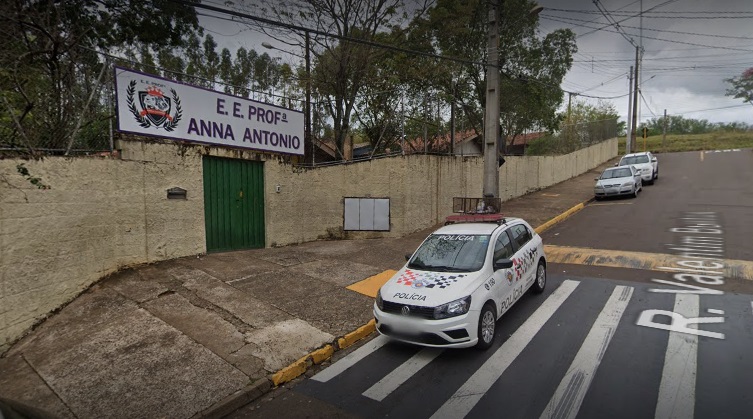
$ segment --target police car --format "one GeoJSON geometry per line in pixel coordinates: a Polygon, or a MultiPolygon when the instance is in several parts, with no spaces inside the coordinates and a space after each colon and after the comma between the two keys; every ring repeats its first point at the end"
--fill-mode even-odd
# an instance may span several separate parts
{"type": "Polygon", "coordinates": [[[496,321],[529,290],[542,293],[546,284],[546,261],[541,237],[523,219],[506,218],[497,223],[463,223],[444,226],[428,236],[408,261],[378,292],[373,310],[378,332],[394,339],[420,345],[436,347],[468,347],[489,348],[493,343],[496,321]]]}

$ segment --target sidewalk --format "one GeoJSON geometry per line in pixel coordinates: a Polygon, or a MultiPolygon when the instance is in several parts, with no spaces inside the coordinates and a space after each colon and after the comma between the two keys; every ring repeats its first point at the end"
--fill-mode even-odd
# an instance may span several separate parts
{"type": "MultiPolygon", "coordinates": [[[[0,361],[0,397],[33,406],[62,418],[137,417],[187,418],[220,414],[224,408],[257,397],[272,388],[271,375],[311,352],[328,344],[338,350],[338,339],[371,321],[373,299],[344,287],[389,269],[398,270],[404,263],[404,255],[413,251],[433,228],[398,239],[319,241],[281,248],[249,250],[178,259],[126,270],[100,281],[13,346],[0,361]]],[[[503,203],[504,215],[524,218],[535,227],[592,197],[593,180],[609,163],[585,174],[546,189],[503,203]]]]}

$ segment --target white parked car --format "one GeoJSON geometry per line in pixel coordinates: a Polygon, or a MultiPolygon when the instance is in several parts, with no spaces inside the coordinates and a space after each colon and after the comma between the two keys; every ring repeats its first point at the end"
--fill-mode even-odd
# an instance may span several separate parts
{"type": "Polygon", "coordinates": [[[466,347],[475,346],[485,349],[492,345],[497,320],[530,289],[537,293],[543,292],[546,284],[546,261],[541,237],[523,219],[507,218],[501,223],[462,223],[445,226],[428,236],[404,266],[378,292],[373,310],[378,331],[382,334],[398,340],[420,345],[438,347],[466,347]]]}
{"type": "Polygon", "coordinates": [[[635,198],[642,189],[642,180],[641,173],[635,166],[618,166],[620,167],[607,168],[597,180],[594,189],[594,195],[597,200],[607,197],[622,195],[631,195],[635,198]]]}
{"type": "Polygon", "coordinates": [[[652,153],[647,151],[647,152],[634,153],[623,156],[620,161],[616,166],[626,166],[630,165],[635,167],[640,170],[641,176],[644,182],[651,184],[658,178],[659,174],[658,160],[652,153]]]}

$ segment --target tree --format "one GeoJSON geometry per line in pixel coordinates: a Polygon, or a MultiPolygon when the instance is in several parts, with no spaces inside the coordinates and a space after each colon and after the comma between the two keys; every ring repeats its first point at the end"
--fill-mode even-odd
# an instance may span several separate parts
{"type": "Polygon", "coordinates": [[[726,96],[732,96],[735,98],[742,98],[744,103],[750,103],[753,107],[753,67],[746,69],[739,77],[735,77],[724,80],[733,86],[726,91],[726,96]]]}
{"type": "MultiPolygon", "coordinates": [[[[502,75],[500,90],[501,130],[502,138],[512,139],[526,130],[533,129],[555,129],[559,121],[556,112],[563,99],[563,92],[559,86],[572,63],[572,56],[577,51],[574,33],[567,29],[554,30],[542,39],[536,35],[537,17],[529,13],[536,4],[527,0],[506,0],[502,5],[500,28],[500,58],[498,64],[502,75]]],[[[436,53],[471,61],[463,64],[444,62],[437,66],[437,76],[433,78],[436,88],[449,95],[455,94],[460,99],[463,109],[480,133],[485,105],[486,80],[483,66],[474,63],[485,62],[488,3],[480,0],[439,0],[426,18],[415,20],[415,32],[434,48],[436,53]],[[453,93],[453,84],[459,89],[459,93],[453,93]]]]}
{"type": "MultiPolygon", "coordinates": [[[[403,0],[284,0],[276,2],[271,2],[267,9],[262,8],[262,12],[269,12],[276,20],[295,25],[309,27],[324,32],[333,32],[337,37],[311,36],[311,50],[314,56],[312,74],[312,88],[316,90],[332,123],[335,145],[342,155],[346,136],[350,132],[353,113],[357,96],[363,88],[368,68],[378,59],[379,50],[351,40],[373,41],[378,33],[382,32],[391,25],[397,24],[403,10],[403,0]]],[[[304,50],[304,33],[285,31],[271,32],[265,28],[268,34],[289,45],[296,45],[304,50]]]]}
{"type": "MultiPolygon", "coordinates": [[[[4,124],[0,144],[14,148],[22,146],[32,154],[39,148],[70,151],[78,132],[85,132],[106,118],[111,118],[100,96],[107,66],[102,53],[107,52],[124,56],[141,54],[148,65],[154,64],[149,48],[179,47],[184,44],[187,35],[200,31],[195,11],[192,7],[165,0],[156,0],[149,2],[132,2],[121,0],[18,0],[0,3],[0,35],[4,40],[0,48],[0,92],[0,105],[10,117],[0,121],[4,124]]],[[[78,144],[85,148],[91,144],[78,144]]]]}

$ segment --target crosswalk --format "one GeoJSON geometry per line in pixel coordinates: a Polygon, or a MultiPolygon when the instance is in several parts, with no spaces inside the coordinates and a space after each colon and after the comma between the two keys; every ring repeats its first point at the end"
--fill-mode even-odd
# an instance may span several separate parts
{"type": "MultiPolygon", "coordinates": [[[[739,331],[726,341],[697,335],[636,326],[640,311],[654,304],[690,319],[699,317],[701,298],[695,294],[652,295],[642,286],[566,279],[550,285],[556,287],[543,301],[531,297],[520,310],[508,312],[499,322],[497,339],[503,343],[486,351],[394,346],[386,337],[378,336],[317,374],[300,390],[345,407],[364,417],[412,417],[451,418],[494,416],[556,418],[596,417],[630,417],[693,418],[697,409],[703,412],[716,412],[716,417],[725,417],[725,412],[753,412],[753,398],[740,391],[736,405],[715,407],[714,394],[697,394],[700,377],[708,376],[714,369],[699,369],[699,358],[725,359],[712,352],[717,348],[723,352],[728,345],[736,355],[748,349],[750,353],[733,360],[741,368],[753,365],[753,304],[748,296],[731,296],[730,307],[739,307],[748,318],[727,313],[729,320],[723,327],[739,331]],[[701,357],[698,349],[706,348],[701,357]]],[[[752,373],[734,375],[739,382],[730,382],[726,391],[753,386],[752,373]]]]}

